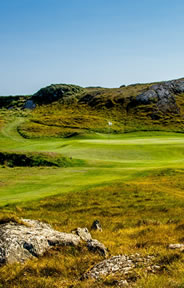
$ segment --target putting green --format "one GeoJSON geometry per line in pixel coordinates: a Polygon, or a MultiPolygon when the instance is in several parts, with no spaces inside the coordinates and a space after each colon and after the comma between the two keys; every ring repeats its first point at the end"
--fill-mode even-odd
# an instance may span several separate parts
{"type": "Polygon", "coordinates": [[[17,131],[18,126],[25,118],[15,118],[2,129],[0,135],[0,150],[7,151],[43,151],[56,152],[74,158],[83,159],[87,161],[84,167],[56,168],[43,168],[39,167],[29,168],[6,168],[0,167],[0,205],[2,205],[13,202],[29,200],[60,193],[71,191],[78,191],[96,185],[100,185],[120,181],[126,181],[144,175],[151,170],[166,168],[184,168],[184,135],[176,133],[156,132],[139,132],[121,135],[111,135],[97,134],[86,136],[67,139],[52,138],[48,139],[25,139],[21,137],[17,131]]]}

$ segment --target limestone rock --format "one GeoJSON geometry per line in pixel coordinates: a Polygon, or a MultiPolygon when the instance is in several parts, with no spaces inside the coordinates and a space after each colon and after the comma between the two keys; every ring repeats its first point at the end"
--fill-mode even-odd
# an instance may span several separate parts
{"type": "Polygon", "coordinates": [[[87,228],[76,228],[76,229],[72,231],[72,233],[77,235],[84,241],[88,241],[92,240],[91,234],[89,232],[87,228]]]}
{"type": "Polygon", "coordinates": [[[169,245],[169,249],[174,249],[172,250],[177,249],[182,249],[183,251],[184,247],[184,244],[178,244],[180,243],[176,244],[171,244],[169,245]]]}
{"type": "Polygon", "coordinates": [[[138,254],[134,254],[136,255],[122,255],[114,256],[101,262],[97,264],[90,270],[86,273],[83,276],[84,279],[90,278],[99,279],[102,277],[110,275],[114,275],[116,273],[121,274],[125,276],[127,276],[131,273],[132,273],[135,268],[144,267],[144,269],[148,268],[149,267],[153,273],[155,272],[156,268],[155,269],[156,266],[152,264],[155,257],[153,256],[147,255],[149,256],[142,257],[138,254]]]}
{"type": "Polygon", "coordinates": [[[17,262],[22,262],[29,258],[33,257],[37,257],[42,255],[51,248],[56,245],[71,245],[75,246],[79,245],[80,241],[80,237],[76,235],[72,234],[64,233],[53,230],[49,225],[42,223],[38,221],[30,220],[24,220],[26,225],[23,225],[11,222],[4,224],[0,224],[0,263],[3,264],[17,262]]]}
{"type": "Polygon", "coordinates": [[[127,281],[128,280],[122,280],[118,281],[118,286],[122,288],[126,287],[130,287],[127,281]]]}
{"type": "Polygon", "coordinates": [[[93,240],[89,240],[87,243],[88,250],[93,252],[97,252],[103,256],[107,256],[108,253],[106,247],[105,248],[104,244],[100,243],[98,240],[92,239],[93,240]]]}
{"type": "Polygon", "coordinates": [[[93,252],[97,252],[105,256],[107,251],[103,244],[96,240],[93,240],[87,228],[78,228],[73,231],[73,233],[66,233],[57,231],[53,229],[50,225],[43,223],[39,221],[27,219],[22,219],[24,224],[25,225],[13,222],[6,223],[0,225],[0,264],[12,263],[17,262],[23,262],[30,258],[38,257],[42,255],[54,246],[64,246],[68,245],[73,246],[77,246],[81,244],[81,240],[85,242],[89,250],[93,252]]]}
{"type": "Polygon", "coordinates": [[[72,233],[78,235],[83,241],[87,242],[87,246],[88,250],[95,253],[96,252],[102,255],[103,256],[107,256],[108,252],[107,253],[107,248],[102,243],[95,239],[92,239],[91,235],[88,230],[87,228],[76,228],[76,229],[72,231],[72,233]]]}

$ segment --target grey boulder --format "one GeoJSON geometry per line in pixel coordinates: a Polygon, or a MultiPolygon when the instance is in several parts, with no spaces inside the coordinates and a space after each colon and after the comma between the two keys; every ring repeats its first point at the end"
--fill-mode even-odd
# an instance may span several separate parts
{"type": "Polygon", "coordinates": [[[18,262],[23,262],[28,259],[38,257],[43,255],[47,251],[55,246],[79,246],[84,241],[88,248],[89,243],[93,243],[90,245],[95,245],[95,248],[90,251],[96,251],[101,253],[102,249],[106,250],[105,246],[96,240],[92,240],[91,234],[89,232],[86,228],[76,228],[75,233],[67,233],[56,231],[49,225],[35,220],[23,219],[22,218],[23,224],[11,222],[0,225],[0,264],[4,264],[18,262]]]}
{"type": "Polygon", "coordinates": [[[180,112],[178,107],[176,103],[175,95],[177,94],[184,93],[184,82],[183,78],[178,80],[174,80],[160,83],[152,85],[148,90],[142,93],[136,97],[135,101],[135,105],[141,105],[155,103],[158,110],[164,113],[167,112],[179,113],[180,112]]]}
{"type": "Polygon", "coordinates": [[[32,101],[34,100],[27,100],[25,103],[23,108],[26,109],[35,109],[36,108],[36,104],[32,101]]]}
{"type": "Polygon", "coordinates": [[[97,252],[103,256],[107,256],[108,252],[105,246],[97,240],[96,239],[92,239],[92,240],[87,241],[87,246],[89,251],[96,252],[97,252]]]}
{"type": "Polygon", "coordinates": [[[155,257],[150,255],[142,257],[138,254],[134,254],[132,255],[121,255],[113,256],[110,258],[102,261],[95,265],[87,272],[83,275],[83,279],[93,278],[94,279],[99,279],[103,277],[105,277],[109,275],[113,275],[117,273],[128,277],[129,274],[133,272],[136,268],[144,267],[145,271],[153,272],[154,273],[157,268],[157,272],[160,268],[160,266],[153,265],[155,258],[155,257]]]}
{"type": "Polygon", "coordinates": [[[92,240],[91,234],[89,232],[87,228],[76,228],[76,229],[72,231],[72,233],[77,235],[84,241],[88,241],[92,240]]]}

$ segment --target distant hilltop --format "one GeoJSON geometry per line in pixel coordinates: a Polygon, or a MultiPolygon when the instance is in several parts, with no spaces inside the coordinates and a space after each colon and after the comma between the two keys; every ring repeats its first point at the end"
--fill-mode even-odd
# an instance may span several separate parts
{"type": "Polygon", "coordinates": [[[11,109],[19,107],[20,108],[34,109],[38,105],[50,104],[57,101],[64,104],[78,103],[79,105],[83,103],[93,107],[102,107],[111,108],[116,106],[120,106],[127,111],[136,106],[144,105],[148,108],[152,104],[152,114],[154,118],[158,111],[159,112],[179,113],[180,111],[179,103],[177,101],[178,96],[184,93],[184,78],[174,80],[155,83],[151,83],[143,84],[139,83],[128,85],[129,86],[122,85],[118,88],[88,87],[84,88],[76,85],[64,84],[51,84],[51,85],[41,89],[33,95],[27,96],[16,96],[0,97],[0,108],[4,108],[11,109]]]}
{"type": "MultiPolygon", "coordinates": [[[[145,123],[150,125],[154,125],[154,128],[159,125],[163,127],[170,127],[171,130],[184,131],[184,78],[175,80],[143,84],[139,83],[128,85],[129,86],[122,85],[118,88],[88,87],[84,88],[76,85],[64,84],[52,84],[44,88],[42,88],[33,95],[25,96],[18,96],[0,97],[0,109],[19,110],[26,110],[28,109],[34,111],[40,107],[44,107],[46,116],[47,112],[53,110],[47,106],[52,105],[60,107],[59,109],[75,106],[75,110],[81,107],[86,107],[86,109],[93,110],[92,114],[104,112],[105,118],[116,119],[113,121],[123,121],[124,125],[131,122],[132,127],[137,125],[138,122],[145,127],[145,123]]],[[[82,114],[83,112],[78,112],[82,114]]]]}

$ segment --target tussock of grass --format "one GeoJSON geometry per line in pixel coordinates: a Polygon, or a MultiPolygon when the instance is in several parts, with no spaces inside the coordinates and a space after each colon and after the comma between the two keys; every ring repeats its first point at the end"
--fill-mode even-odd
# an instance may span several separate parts
{"type": "MultiPolygon", "coordinates": [[[[102,187],[98,187],[84,190],[79,193],[74,192],[47,198],[37,201],[31,203],[14,205],[3,208],[4,213],[12,210],[19,218],[31,218],[36,219],[50,223],[56,230],[69,232],[76,227],[88,227],[89,231],[93,220],[98,219],[101,223],[103,228],[103,232],[91,231],[93,238],[96,238],[105,244],[109,249],[111,255],[126,254],[156,255],[155,262],[163,267],[162,271],[155,275],[142,273],[141,269],[137,272],[141,276],[137,280],[135,287],[155,287],[156,283],[165,288],[174,287],[182,287],[184,271],[184,254],[180,252],[169,250],[168,245],[172,243],[180,243],[183,236],[183,228],[184,198],[181,190],[184,184],[183,171],[179,171],[172,169],[167,169],[157,172],[153,172],[148,175],[128,183],[116,183],[102,187]]],[[[23,287],[29,282],[29,287],[68,287],[73,284],[73,287],[114,287],[115,283],[123,277],[116,275],[102,280],[96,283],[93,281],[80,281],[81,275],[93,265],[103,259],[95,254],[91,254],[83,247],[76,249],[69,247],[55,249],[36,261],[29,261],[24,266],[19,265],[7,266],[0,269],[1,276],[0,281],[4,288],[23,287]]]]}
{"type": "Polygon", "coordinates": [[[24,225],[24,224],[23,220],[18,217],[18,216],[13,213],[4,213],[0,214],[0,224],[5,224],[11,222],[19,224],[24,225]]]}
{"type": "Polygon", "coordinates": [[[4,122],[3,117],[0,117],[0,131],[3,126],[4,122]]]}

